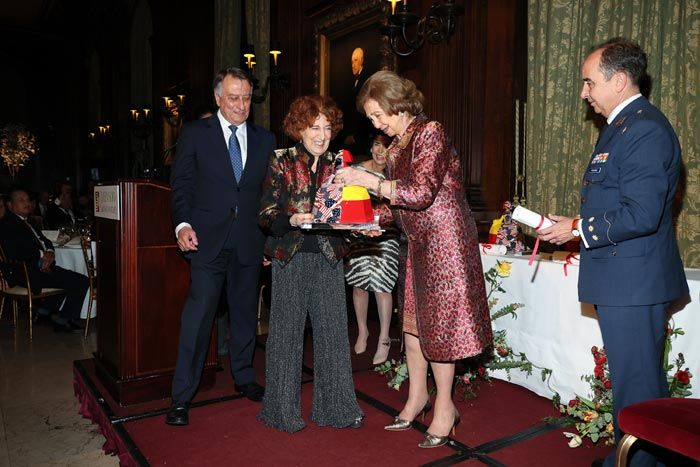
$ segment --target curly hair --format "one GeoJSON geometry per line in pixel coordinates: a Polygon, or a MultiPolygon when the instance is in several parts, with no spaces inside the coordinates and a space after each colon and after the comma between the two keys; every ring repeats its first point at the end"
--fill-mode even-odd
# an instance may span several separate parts
{"type": "Polygon", "coordinates": [[[423,111],[424,97],[421,91],[417,89],[415,83],[409,79],[403,78],[391,71],[379,71],[370,76],[361,88],[356,101],[358,111],[364,113],[364,106],[369,99],[375,100],[381,109],[389,115],[396,115],[400,112],[407,112],[412,115],[418,115],[423,111]]]}
{"type": "Polygon", "coordinates": [[[285,134],[296,141],[300,140],[302,131],[312,126],[320,114],[323,114],[328,120],[332,128],[332,138],[334,138],[343,127],[342,112],[330,97],[317,95],[308,95],[298,97],[291,103],[290,108],[283,121],[283,129],[285,134]]]}

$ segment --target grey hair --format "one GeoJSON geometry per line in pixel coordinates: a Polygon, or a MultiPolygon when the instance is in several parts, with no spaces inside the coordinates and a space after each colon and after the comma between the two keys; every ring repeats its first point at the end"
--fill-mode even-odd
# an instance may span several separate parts
{"type": "Polygon", "coordinates": [[[221,97],[222,93],[222,82],[227,76],[231,76],[240,80],[247,81],[252,89],[253,87],[253,83],[248,73],[240,68],[236,67],[227,67],[227,68],[220,70],[216,75],[213,81],[213,90],[216,96],[221,97]]]}

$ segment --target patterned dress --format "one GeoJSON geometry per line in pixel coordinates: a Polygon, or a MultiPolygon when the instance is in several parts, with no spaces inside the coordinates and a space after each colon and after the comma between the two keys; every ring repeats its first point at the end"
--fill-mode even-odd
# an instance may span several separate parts
{"type": "Polygon", "coordinates": [[[453,146],[448,141],[443,126],[421,114],[412,121],[402,138],[395,138],[388,149],[387,171],[394,188],[390,211],[382,208],[382,224],[392,218],[407,238],[407,254],[401,265],[405,279],[399,294],[400,308],[403,314],[405,331],[418,335],[425,358],[434,361],[453,361],[482,353],[492,342],[492,330],[478,245],[476,226],[467,203],[461,178],[460,161],[453,146]]]}
{"type": "MultiPolygon", "coordinates": [[[[379,237],[368,237],[360,236],[353,240],[346,258],[345,278],[348,285],[370,292],[383,292],[388,293],[392,292],[398,278],[399,251],[398,232],[395,227],[384,227],[385,232],[379,237]]],[[[375,173],[359,164],[355,167],[375,173]]],[[[373,202],[377,200],[373,196],[373,202]]]]}
{"type": "Polygon", "coordinates": [[[347,257],[346,271],[345,275],[347,284],[371,292],[392,292],[398,276],[399,250],[399,244],[397,236],[386,232],[383,236],[375,238],[369,237],[360,237],[352,243],[347,257]]]}

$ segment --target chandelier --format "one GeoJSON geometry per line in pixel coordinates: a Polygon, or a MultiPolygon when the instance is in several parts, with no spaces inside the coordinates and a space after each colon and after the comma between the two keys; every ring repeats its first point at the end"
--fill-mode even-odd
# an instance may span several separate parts
{"type": "Polygon", "coordinates": [[[422,18],[408,10],[407,0],[403,0],[400,5],[396,7],[400,0],[388,0],[391,4],[391,13],[388,18],[388,25],[382,28],[382,34],[388,36],[391,49],[396,56],[405,57],[410,55],[422,47],[426,39],[432,44],[438,44],[442,42],[448,42],[456,27],[458,17],[464,14],[464,7],[455,4],[454,0],[445,0],[440,3],[434,3],[430,8],[426,16],[422,18]],[[407,30],[415,25],[415,35],[410,39],[407,30]]]}
{"type": "Polygon", "coordinates": [[[31,156],[35,154],[38,149],[35,136],[21,126],[16,124],[6,124],[0,131],[0,154],[12,177],[14,179],[20,169],[31,156]]]}

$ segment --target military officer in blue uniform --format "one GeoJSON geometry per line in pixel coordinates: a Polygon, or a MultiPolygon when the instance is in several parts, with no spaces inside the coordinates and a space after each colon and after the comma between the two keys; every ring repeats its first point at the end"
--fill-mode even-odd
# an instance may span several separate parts
{"type": "MultiPolygon", "coordinates": [[[[667,118],[640,93],[639,82],[646,74],[646,54],[639,46],[625,39],[615,38],[593,48],[583,63],[581,98],[587,101],[594,111],[607,119],[582,180],[580,217],[574,218],[552,215],[555,225],[540,231],[539,238],[559,245],[579,237],[582,245],[578,288],[580,301],[595,304],[611,375],[616,432],[618,439],[617,414],[621,408],[634,403],[668,396],[668,387],[662,360],[669,302],[688,294],[688,288],[673,229],[672,206],[677,187],[681,165],[681,151],[677,136],[667,118]]],[[[631,456],[630,466],[656,466],[656,459],[642,448],[631,456]]],[[[596,461],[593,465],[614,466],[614,452],[604,461],[596,461]]]]}

